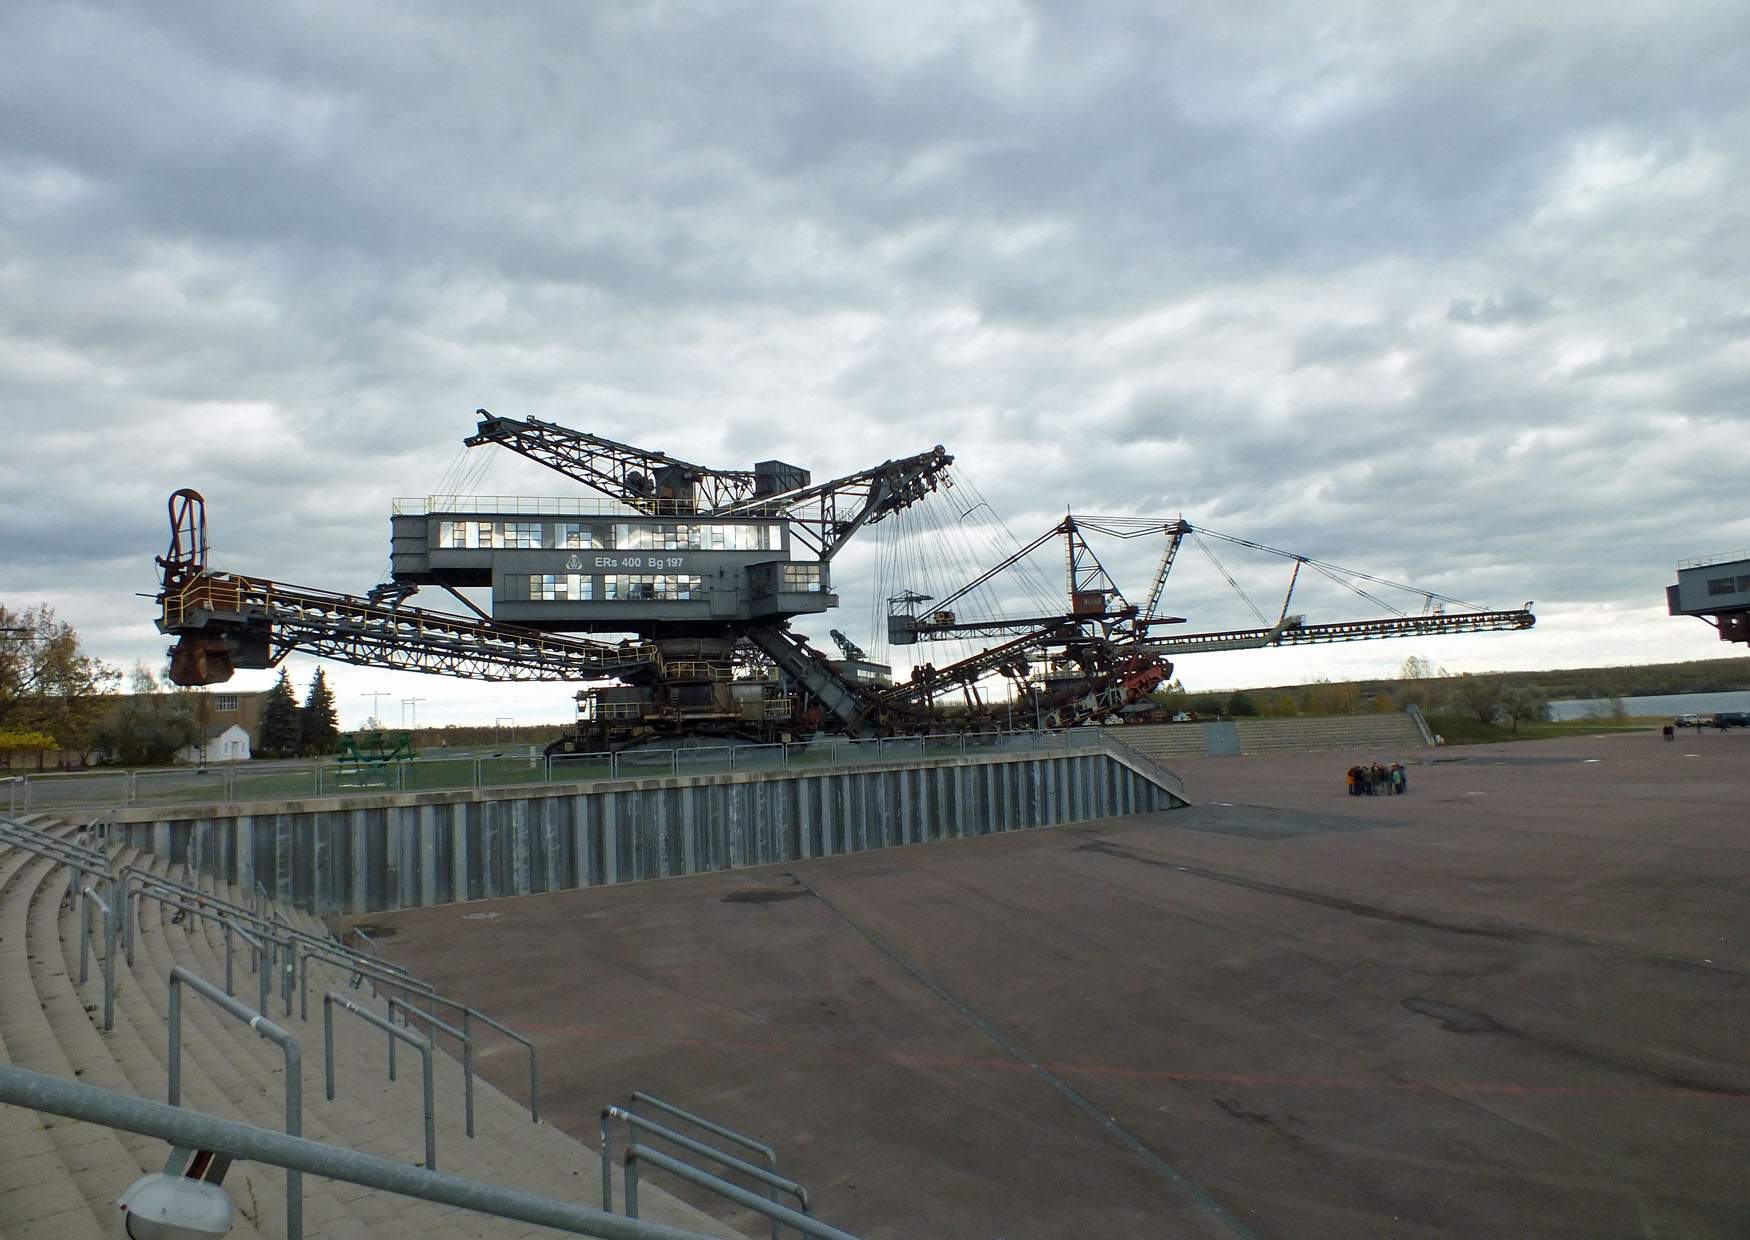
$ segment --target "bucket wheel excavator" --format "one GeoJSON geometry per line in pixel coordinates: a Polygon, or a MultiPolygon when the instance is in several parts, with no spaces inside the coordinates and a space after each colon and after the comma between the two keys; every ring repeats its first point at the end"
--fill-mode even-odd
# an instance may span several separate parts
{"type": "MultiPolygon", "coordinates": [[[[361,597],[210,567],[204,498],[187,488],[170,496],[171,545],[159,559],[159,630],[174,637],[170,678],[180,685],[218,684],[240,669],[273,667],[292,651],[356,664],[485,680],[579,683],[577,729],[553,745],[556,751],[596,751],[642,745],[783,740],[824,731],[862,737],[990,726],[1062,728],[1106,720],[1169,680],[1173,654],[1531,627],[1530,610],[1491,611],[1425,591],[1423,614],[1312,625],[1288,610],[1303,568],[1321,572],[1380,604],[1361,583],[1412,588],[1177,521],[1071,515],[939,598],[906,587],[886,598],[888,645],[993,642],[942,664],[920,660],[900,682],[835,629],[842,659],[831,659],[792,628],[795,621],[833,609],[832,560],[860,530],[910,518],[960,483],[942,446],[815,484],[808,469],[771,459],[745,470],[717,469],[544,421],[498,417],[483,410],[465,448],[497,446],[534,461],[596,493],[549,499],[438,494],[393,504],[390,578],[361,597]],[[1257,628],[1186,634],[1161,631],[1184,620],[1157,614],[1174,562],[1189,540],[1216,561],[1210,539],[1264,550],[1293,562],[1286,595],[1274,622],[1255,606],[1257,628]],[[1141,605],[1126,598],[1087,536],[1164,539],[1160,561],[1141,605]],[[1062,540],[1063,590],[1035,590],[1033,608],[991,608],[1002,580],[1055,540],[1062,540]],[[409,600],[430,586],[463,611],[416,607],[409,600]],[[462,591],[488,590],[488,609],[462,591]]],[[[903,538],[882,556],[908,572],[903,538]]]]}

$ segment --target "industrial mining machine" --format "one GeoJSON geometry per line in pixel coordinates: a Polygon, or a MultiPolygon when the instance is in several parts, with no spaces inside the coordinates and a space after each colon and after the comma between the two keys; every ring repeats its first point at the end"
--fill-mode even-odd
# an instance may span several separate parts
{"type": "MultiPolygon", "coordinates": [[[[794,621],[838,607],[830,576],[833,558],[859,530],[903,523],[961,485],[942,446],[816,484],[807,469],[770,459],[744,471],[711,468],[541,420],[498,417],[483,410],[465,449],[496,445],[539,463],[603,496],[547,499],[437,495],[393,504],[390,579],[359,597],[212,569],[203,497],[186,488],[169,499],[171,541],[160,565],[159,630],[174,637],[170,679],[184,686],[222,682],[239,669],[272,667],[293,651],[364,665],[488,680],[577,682],[577,728],[550,751],[588,752],[657,744],[790,739],[823,731],[861,737],[1004,726],[1056,728],[1103,721],[1168,680],[1173,653],[1531,627],[1530,610],[1492,612],[1424,591],[1425,614],[1311,625],[1287,612],[1302,567],[1316,567],[1378,602],[1351,578],[1378,579],[1174,520],[1069,516],[965,583],[936,597],[907,587],[886,595],[886,639],[893,645],[1002,639],[939,666],[922,662],[901,682],[836,629],[841,658],[829,658],[791,628],[794,621]],[[1294,563],[1280,616],[1251,629],[1161,637],[1154,630],[1183,621],[1156,614],[1181,544],[1207,536],[1280,554],[1294,563]],[[1164,551],[1144,603],[1131,604],[1101,564],[1086,535],[1165,538],[1164,551]],[[1002,576],[1034,565],[1032,553],[1061,540],[1064,593],[1034,588],[1037,605],[1012,615],[1002,576]],[[445,591],[463,613],[409,605],[422,586],[445,591]],[[489,589],[489,612],[461,591],[489,589]]],[[[953,501],[960,520],[906,526],[883,551],[885,571],[906,573],[905,545],[938,563],[981,498],[953,501]]]]}

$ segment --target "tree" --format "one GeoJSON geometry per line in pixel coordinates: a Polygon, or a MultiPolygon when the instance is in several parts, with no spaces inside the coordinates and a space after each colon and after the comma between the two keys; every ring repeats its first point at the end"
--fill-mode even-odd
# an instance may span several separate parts
{"type": "Polygon", "coordinates": [[[54,738],[51,746],[89,753],[94,729],[106,714],[108,703],[103,699],[120,677],[116,670],[86,653],[74,628],[58,620],[46,604],[13,611],[0,604],[0,730],[44,733],[54,738]]]}
{"type": "Polygon", "coordinates": [[[50,734],[38,731],[0,731],[0,772],[10,768],[11,756],[16,753],[34,753],[38,755],[39,770],[42,762],[41,754],[59,747],[55,738],[50,734]]]}
{"type": "Polygon", "coordinates": [[[1508,718],[1515,732],[1521,722],[1545,722],[1549,715],[1549,701],[1546,693],[1536,685],[1512,688],[1503,693],[1500,702],[1500,712],[1508,718]]]}
{"type": "Polygon", "coordinates": [[[1227,700],[1223,709],[1226,714],[1233,717],[1256,717],[1259,713],[1258,708],[1252,697],[1243,690],[1236,690],[1227,700]]]}
{"type": "Polygon", "coordinates": [[[92,730],[92,745],[113,755],[121,764],[132,766],[169,764],[180,749],[199,744],[202,738],[197,699],[200,695],[186,691],[164,691],[146,666],[137,664],[130,678],[130,694],[116,702],[110,712],[92,730]]]}
{"type": "Polygon", "coordinates": [[[1503,710],[1503,683],[1496,677],[1478,676],[1466,673],[1459,676],[1454,691],[1454,700],[1459,709],[1484,723],[1494,723],[1503,710]]]}
{"type": "Polygon", "coordinates": [[[1420,656],[1412,655],[1405,659],[1400,674],[1401,679],[1409,680],[1432,679],[1441,674],[1431,660],[1420,656]]]}
{"type": "Polygon", "coordinates": [[[268,698],[263,711],[261,737],[261,752],[265,757],[291,757],[298,753],[301,742],[301,731],[299,707],[289,681],[288,673],[282,668],[280,676],[268,698]]]}
{"type": "Polygon", "coordinates": [[[340,734],[333,695],[327,683],[324,670],[319,666],[315,672],[299,716],[300,732],[300,748],[304,754],[313,756],[331,753],[337,748],[340,734]]]}

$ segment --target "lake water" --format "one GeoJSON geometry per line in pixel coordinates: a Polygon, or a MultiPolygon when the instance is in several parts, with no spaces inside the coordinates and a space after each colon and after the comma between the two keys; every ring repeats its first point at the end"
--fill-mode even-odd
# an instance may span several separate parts
{"type": "MultiPolygon", "coordinates": [[[[1750,691],[1624,697],[1622,701],[1628,715],[1671,718],[1681,714],[1692,713],[1708,716],[1717,711],[1750,711],[1750,691]]],[[[1606,699],[1554,701],[1550,703],[1551,716],[1554,721],[1578,720],[1610,713],[1611,703],[1606,699]]]]}

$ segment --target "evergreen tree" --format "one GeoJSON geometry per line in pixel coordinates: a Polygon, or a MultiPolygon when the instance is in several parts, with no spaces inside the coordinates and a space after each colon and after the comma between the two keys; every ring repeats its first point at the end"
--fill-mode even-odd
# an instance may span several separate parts
{"type": "Polygon", "coordinates": [[[284,668],[268,699],[263,712],[261,736],[261,749],[263,756],[276,758],[295,756],[299,750],[301,736],[299,707],[284,668]]]}
{"type": "Polygon", "coordinates": [[[334,752],[338,745],[339,733],[336,706],[323,669],[317,667],[300,713],[301,748],[306,755],[319,756],[334,752]]]}
{"type": "Polygon", "coordinates": [[[1257,704],[1248,693],[1243,690],[1236,690],[1226,701],[1223,712],[1231,717],[1256,717],[1259,713],[1257,704]]]}

